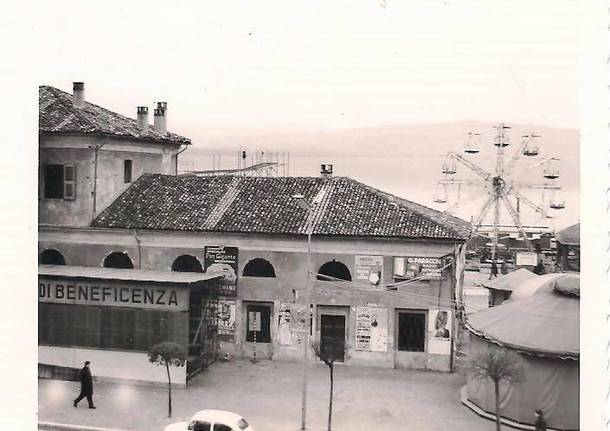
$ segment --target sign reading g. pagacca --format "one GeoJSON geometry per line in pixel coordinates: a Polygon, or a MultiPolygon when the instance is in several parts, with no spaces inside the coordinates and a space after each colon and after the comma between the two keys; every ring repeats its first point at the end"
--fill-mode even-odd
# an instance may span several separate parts
{"type": "Polygon", "coordinates": [[[162,309],[168,311],[188,311],[188,289],[164,286],[120,284],[111,284],[102,280],[94,281],[46,279],[39,276],[38,291],[39,302],[90,305],[99,305],[143,308],[162,309]]]}

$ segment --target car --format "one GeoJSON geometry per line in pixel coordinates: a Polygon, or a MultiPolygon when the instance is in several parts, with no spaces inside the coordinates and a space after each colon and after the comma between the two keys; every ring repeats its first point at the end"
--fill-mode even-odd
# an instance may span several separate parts
{"type": "Polygon", "coordinates": [[[236,413],[220,410],[207,409],[196,412],[191,418],[190,422],[178,422],[170,424],[165,427],[164,431],[254,431],[253,427],[249,425],[245,419],[236,413]]]}

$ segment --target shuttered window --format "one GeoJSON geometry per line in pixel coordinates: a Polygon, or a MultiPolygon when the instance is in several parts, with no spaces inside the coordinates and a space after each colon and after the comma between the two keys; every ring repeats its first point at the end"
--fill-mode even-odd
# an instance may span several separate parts
{"type": "Polygon", "coordinates": [[[76,197],[76,165],[49,164],[44,166],[44,198],[49,199],[55,199],[74,200],[76,197]]]}
{"type": "Polygon", "coordinates": [[[76,197],[76,167],[73,165],[64,165],[64,200],[74,200],[76,197]]]}
{"type": "Polygon", "coordinates": [[[169,312],[157,310],[99,306],[63,304],[39,303],[38,326],[39,344],[61,346],[78,346],[110,349],[140,351],[148,351],[153,345],[162,341],[170,341],[185,345],[188,341],[188,312],[169,312]]]}

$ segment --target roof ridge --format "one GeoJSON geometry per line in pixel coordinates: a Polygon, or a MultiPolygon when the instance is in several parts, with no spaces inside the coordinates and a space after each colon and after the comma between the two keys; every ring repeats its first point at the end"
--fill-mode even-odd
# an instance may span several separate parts
{"type": "Polygon", "coordinates": [[[233,178],[230,184],[228,185],[224,195],[220,198],[206,219],[203,224],[204,229],[212,230],[221,219],[230,206],[235,200],[239,192],[238,186],[240,182],[240,178],[233,178]]]}

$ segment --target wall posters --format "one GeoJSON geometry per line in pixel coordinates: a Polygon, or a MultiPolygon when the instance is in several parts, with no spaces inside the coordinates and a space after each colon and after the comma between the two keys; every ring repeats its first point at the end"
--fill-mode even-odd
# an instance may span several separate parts
{"type": "Polygon", "coordinates": [[[220,281],[220,288],[223,294],[228,295],[235,295],[236,290],[238,267],[238,247],[211,246],[204,246],[204,272],[218,272],[223,273],[223,277],[220,281]]]}
{"type": "Polygon", "coordinates": [[[423,280],[442,280],[442,275],[443,259],[439,257],[394,257],[394,268],[395,276],[406,279],[420,278],[423,280]]]}
{"type": "Polygon", "coordinates": [[[429,337],[428,342],[428,351],[432,354],[438,354],[449,355],[451,352],[451,339],[452,317],[452,312],[445,310],[437,310],[429,309],[428,330],[429,337]]]}
{"type": "Polygon", "coordinates": [[[235,333],[236,323],[236,304],[234,300],[219,299],[218,304],[218,335],[224,336],[226,338],[230,338],[232,339],[235,333]]]}
{"type": "Polygon", "coordinates": [[[279,343],[283,346],[290,346],[294,347],[302,345],[306,329],[306,307],[304,304],[284,303],[280,303],[278,315],[278,325],[279,343]]]}
{"type": "Polygon", "coordinates": [[[355,350],[360,351],[387,352],[388,319],[388,312],[387,308],[373,307],[356,307],[356,333],[355,350]]]}
{"type": "Polygon", "coordinates": [[[375,256],[355,255],[356,280],[363,280],[369,282],[373,286],[379,286],[383,279],[383,256],[375,256]]]}

